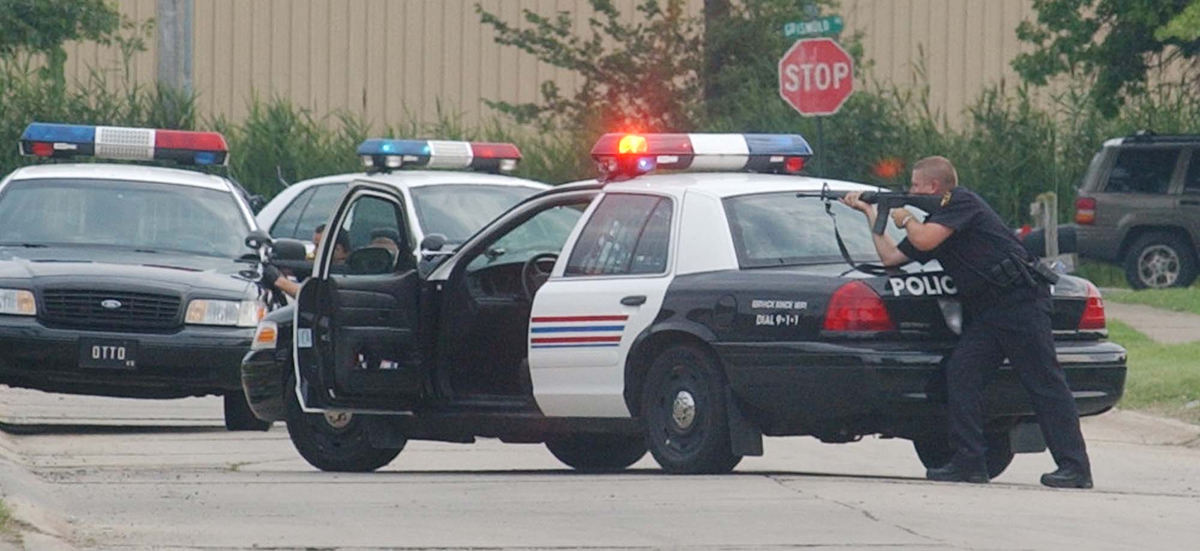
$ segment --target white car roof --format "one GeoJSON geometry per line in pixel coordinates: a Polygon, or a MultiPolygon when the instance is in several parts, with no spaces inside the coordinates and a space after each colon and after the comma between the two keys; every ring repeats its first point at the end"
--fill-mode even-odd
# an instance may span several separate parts
{"type": "Polygon", "coordinates": [[[235,189],[229,181],[219,176],[188,170],[160,167],[119,164],[93,163],[72,163],[70,164],[54,164],[36,165],[19,168],[9,175],[9,180],[48,179],[107,179],[183,185],[230,192],[235,189]]]}
{"type": "Polygon", "coordinates": [[[819,191],[826,185],[834,191],[871,190],[881,189],[876,186],[828,178],[743,172],[730,173],[710,172],[683,172],[646,175],[623,181],[610,183],[603,188],[607,192],[646,192],[681,197],[686,193],[698,193],[719,198],[759,193],[790,191],[819,191]]]}

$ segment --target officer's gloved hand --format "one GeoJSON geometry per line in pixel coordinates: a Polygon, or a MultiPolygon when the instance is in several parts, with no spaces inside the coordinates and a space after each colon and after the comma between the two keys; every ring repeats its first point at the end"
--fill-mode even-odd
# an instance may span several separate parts
{"type": "Polygon", "coordinates": [[[259,283],[267,288],[273,288],[276,281],[281,275],[280,271],[274,266],[270,264],[264,264],[262,268],[262,274],[259,283]]]}

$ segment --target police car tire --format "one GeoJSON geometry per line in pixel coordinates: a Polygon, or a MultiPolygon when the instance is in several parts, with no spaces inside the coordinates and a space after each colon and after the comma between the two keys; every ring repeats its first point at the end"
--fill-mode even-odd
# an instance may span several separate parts
{"type": "Polygon", "coordinates": [[[230,431],[268,431],[273,423],[258,419],[254,414],[249,405],[243,391],[230,391],[223,395],[223,412],[225,428],[230,431]]]}
{"type": "Polygon", "coordinates": [[[688,345],[675,345],[667,348],[656,356],[647,374],[642,395],[641,412],[646,429],[646,444],[655,459],[666,472],[681,474],[716,474],[730,472],[740,461],[742,457],[732,453],[725,399],[725,379],[715,359],[709,352],[688,345]],[[676,400],[691,400],[694,404],[693,415],[689,422],[680,423],[675,420],[676,400]]]}
{"type": "Polygon", "coordinates": [[[1155,232],[1139,236],[1128,248],[1123,262],[1123,266],[1127,281],[1132,288],[1139,289],[1150,288],[1150,285],[1140,279],[1138,265],[1143,252],[1152,247],[1163,247],[1172,250],[1179,260],[1179,273],[1171,287],[1186,287],[1191,285],[1198,275],[1198,269],[1195,249],[1177,235],[1161,232],[1155,232]]]}
{"type": "MultiPolygon", "coordinates": [[[[390,463],[402,450],[403,446],[399,448],[375,448],[370,443],[363,416],[355,415],[345,427],[336,428],[328,423],[323,414],[306,413],[301,410],[295,393],[289,392],[286,424],[290,440],[303,458],[311,465],[323,471],[340,472],[368,472],[376,470],[390,463]]],[[[291,378],[285,388],[295,388],[291,378]]]]}
{"type": "Polygon", "coordinates": [[[578,434],[548,439],[545,444],[549,451],[562,462],[578,471],[593,473],[622,471],[642,458],[647,452],[644,437],[640,434],[631,435],[621,434],[578,434]]]}
{"type": "MultiPolygon", "coordinates": [[[[930,435],[917,438],[913,440],[914,449],[925,468],[936,468],[941,467],[948,463],[954,454],[953,449],[944,435],[930,435]]],[[[1004,472],[1011,463],[1015,455],[1007,432],[987,432],[985,436],[988,448],[986,454],[986,458],[989,478],[995,478],[1004,472]]]]}

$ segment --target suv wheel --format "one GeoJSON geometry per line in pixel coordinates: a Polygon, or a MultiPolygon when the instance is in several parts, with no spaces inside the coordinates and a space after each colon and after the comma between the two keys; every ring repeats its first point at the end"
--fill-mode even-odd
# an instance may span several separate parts
{"type": "Polygon", "coordinates": [[[1185,287],[1191,284],[1197,276],[1197,263],[1194,251],[1184,240],[1173,234],[1157,232],[1143,235],[1137,238],[1127,251],[1124,261],[1125,274],[1130,286],[1136,289],[1152,288],[1185,287]]]}

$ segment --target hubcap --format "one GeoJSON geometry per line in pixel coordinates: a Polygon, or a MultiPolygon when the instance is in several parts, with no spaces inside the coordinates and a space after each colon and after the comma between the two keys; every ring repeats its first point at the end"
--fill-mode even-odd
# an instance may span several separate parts
{"type": "Polygon", "coordinates": [[[351,421],[353,416],[350,412],[327,411],[324,414],[325,421],[332,427],[336,429],[341,429],[346,427],[351,421]]]}
{"type": "Polygon", "coordinates": [[[1142,282],[1151,287],[1159,288],[1172,286],[1180,275],[1180,258],[1173,248],[1163,245],[1156,245],[1143,250],[1138,260],[1138,274],[1142,282]]]}
{"type": "Polygon", "coordinates": [[[673,401],[672,408],[672,418],[678,430],[686,430],[690,428],[695,419],[696,411],[695,400],[691,393],[682,389],[676,395],[673,401]]]}

